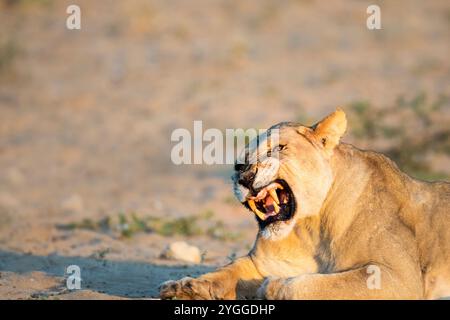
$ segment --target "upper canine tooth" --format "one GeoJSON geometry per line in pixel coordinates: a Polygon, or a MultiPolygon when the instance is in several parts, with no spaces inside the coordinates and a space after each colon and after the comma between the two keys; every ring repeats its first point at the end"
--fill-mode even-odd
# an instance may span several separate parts
{"type": "Polygon", "coordinates": [[[278,188],[282,190],[284,189],[282,185],[278,183],[275,183],[277,189],[278,188]]]}
{"type": "Polygon", "coordinates": [[[276,203],[276,204],[280,204],[280,202],[275,189],[270,189],[269,192],[270,195],[276,203]]]}
{"type": "Polygon", "coordinates": [[[265,216],[256,206],[255,201],[251,199],[252,200],[248,200],[248,203],[252,211],[256,214],[257,214],[260,219],[264,221],[265,220],[265,216]]]}

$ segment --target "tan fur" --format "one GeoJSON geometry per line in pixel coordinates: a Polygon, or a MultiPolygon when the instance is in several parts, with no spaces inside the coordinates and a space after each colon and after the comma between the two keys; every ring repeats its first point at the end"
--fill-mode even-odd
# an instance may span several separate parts
{"type": "Polygon", "coordinates": [[[297,211],[291,223],[296,223],[287,235],[264,238],[259,232],[251,253],[225,267],[195,279],[188,278],[163,284],[160,292],[161,298],[198,299],[230,299],[257,296],[270,299],[433,299],[450,295],[450,184],[443,182],[428,183],[416,180],[401,172],[391,160],[378,153],[360,150],[348,144],[339,144],[339,140],[346,130],[345,114],[340,109],[311,128],[280,124],[280,142],[287,145],[280,158],[281,164],[276,177],[288,182],[298,203],[297,211]],[[381,270],[379,289],[368,286],[371,265],[381,270]]]}

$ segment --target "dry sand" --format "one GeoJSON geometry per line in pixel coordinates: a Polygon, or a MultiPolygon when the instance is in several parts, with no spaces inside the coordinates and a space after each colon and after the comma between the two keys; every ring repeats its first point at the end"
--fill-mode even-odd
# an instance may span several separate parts
{"type": "MultiPolygon", "coordinates": [[[[371,105],[390,107],[401,97],[411,99],[423,92],[430,101],[450,96],[450,7],[448,1],[382,1],[383,31],[368,31],[365,26],[367,2],[363,1],[338,1],[335,7],[324,1],[165,1],[77,1],[82,10],[82,31],[65,30],[65,9],[72,1],[51,1],[0,1],[0,44],[5,48],[0,57],[13,56],[0,70],[0,299],[89,299],[156,298],[158,284],[165,280],[202,273],[248,251],[257,230],[253,217],[231,197],[230,166],[174,166],[170,160],[170,135],[173,129],[183,127],[192,130],[192,120],[203,120],[205,128],[264,128],[283,120],[302,120],[309,124],[337,106],[359,101],[370,101],[371,105]],[[223,222],[227,230],[241,233],[240,239],[226,241],[206,235],[166,237],[156,233],[140,232],[128,238],[97,230],[65,229],[58,226],[90,219],[95,222],[107,216],[133,212],[156,217],[181,217],[199,213],[211,209],[214,218],[223,222]],[[159,259],[160,253],[169,242],[184,240],[205,252],[203,264],[184,266],[182,262],[159,259]],[[82,291],[69,291],[65,285],[65,269],[73,263],[81,267],[82,291]]],[[[449,174],[449,157],[432,157],[433,166],[449,174]]],[[[435,121],[448,121],[449,101],[435,121]]],[[[362,147],[383,147],[387,141],[363,143],[362,147]]],[[[351,130],[345,141],[355,142],[351,130]]],[[[391,120],[399,122],[402,118],[393,114],[391,120]]]]}

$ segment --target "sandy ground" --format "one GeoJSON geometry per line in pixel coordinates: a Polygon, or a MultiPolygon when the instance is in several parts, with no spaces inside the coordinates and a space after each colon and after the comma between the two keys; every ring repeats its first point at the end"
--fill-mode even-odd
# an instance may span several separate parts
{"type": "MultiPolygon", "coordinates": [[[[337,1],[334,7],[323,1],[212,1],[208,0],[132,1],[77,1],[82,10],[82,30],[70,31],[65,28],[66,8],[72,1],[3,1],[0,7],[0,299],[97,299],[156,298],[158,284],[164,280],[202,273],[248,251],[256,233],[254,218],[231,197],[230,166],[173,165],[170,159],[170,134],[176,127],[192,130],[193,120],[203,120],[205,128],[264,128],[283,120],[300,120],[310,124],[339,105],[344,106],[360,101],[369,101],[374,108],[389,108],[401,98],[411,100],[421,93],[431,102],[444,98],[444,104],[428,126],[413,129],[419,134],[438,124],[449,127],[450,67],[450,7],[448,1],[381,1],[383,30],[370,32],[365,26],[366,7],[374,1],[337,1]],[[165,236],[157,232],[136,232],[127,238],[116,232],[84,227],[62,228],[87,219],[95,223],[106,217],[136,212],[143,216],[171,218],[188,217],[206,211],[212,212],[212,221],[220,221],[226,230],[239,234],[239,238],[225,239],[205,234],[165,236]],[[183,240],[200,248],[205,256],[200,266],[161,259],[160,254],[166,245],[177,240],[183,240]],[[69,291],[66,287],[66,268],[73,264],[81,266],[82,290],[69,291]]],[[[350,128],[346,141],[381,150],[392,141],[386,140],[357,139],[350,128]]],[[[430,154],[429,160],[434,170],[450,174],[449,154],[430,154]]],[[[403,116],[392,112],[390,121],[400,123],[403,116]]]]}

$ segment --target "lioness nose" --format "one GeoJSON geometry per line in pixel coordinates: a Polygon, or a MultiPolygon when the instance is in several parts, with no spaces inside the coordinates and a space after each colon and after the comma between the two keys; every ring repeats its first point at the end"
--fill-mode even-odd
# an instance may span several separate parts
{"type": "Polygon", "coordinates": [[[245,171],[249,169],[250,167],[250,165],[246,163],[236,163],[234,166],[234,170],[237,171],[241,172],[240,173],[245,171]]]}
{"type": "Polygon", "coordinates": [[[239,176],[238,182],[242,185],[250,189],[253,183],[253,181],[255,177],[255,172],[248,170],[249,171],[241,172],[240,174],[240,178],[239,176]]]}

